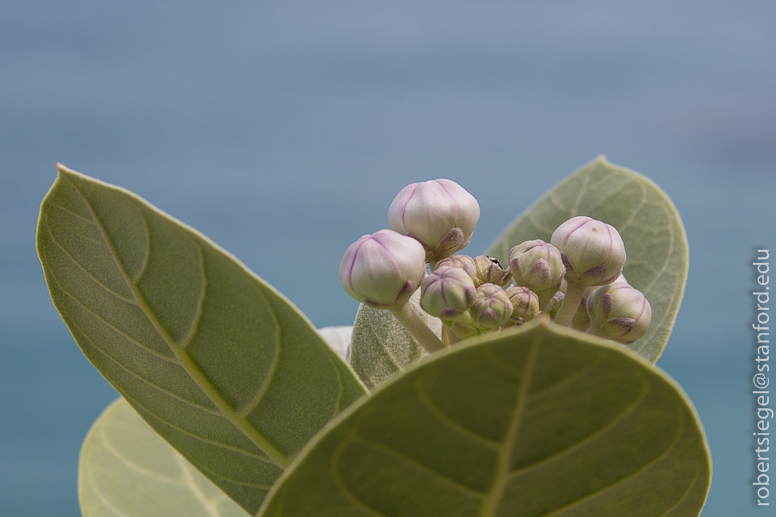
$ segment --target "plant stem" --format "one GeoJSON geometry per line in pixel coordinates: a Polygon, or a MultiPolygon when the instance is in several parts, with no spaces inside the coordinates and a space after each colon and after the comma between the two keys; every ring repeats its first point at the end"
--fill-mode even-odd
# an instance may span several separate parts
{"type": "Polygon", "coordinates": [[[586,288],[583,284],[568,283],[564,299],[558,312],[555,318],[555,323],[564,326],[570,326],[574,316],[578,309],[586,288]]]}
{"type": "Polygon", "coordinates": [[[409,303],[405,301],[404,305],[394,306],[389,309],[394,316],[425,349],[430,353],[446,348],[441,340],[436,336],[414,311],[409,303]]]}
{"type": "Polygon", "coordinates": [[[450,348],[451,344],[449,334],[447,327],[443,324],[442,327],[442,341],[446,348],[450,348]]]}

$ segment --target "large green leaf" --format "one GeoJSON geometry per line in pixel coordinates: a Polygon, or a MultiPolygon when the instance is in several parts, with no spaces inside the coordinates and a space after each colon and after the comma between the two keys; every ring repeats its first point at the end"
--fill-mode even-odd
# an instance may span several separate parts
{"type": "MultiPolygon", "coordinates": [[[[358,309],[352,334],[351,366],[370,390],[375,388],[388,380],[398,372],[428,356],[427,352],[409,333],[405,328],[388,310],[371,308],[361,303],[358,309]]],[[[420,294],[418,289],[410,300],[410,304],[418,315],[437,335],[441,335],[442,321],[431,316],[420,308],[419,302],[420,294]]]]}
{"type": "Polygon", "coordinates": [[[125,400],[119,399],[107,408],[95,423],[85,439],[81,452],[79,471],[79,497],[83,517],[166,517],[175,516],[198,517],[247,517],[246,512],[193,467],[142,420],[125,400]]]}
{"type": "Polygon", "coordinates": [[[379,516],[402,517],[550,517],[666,517],[697,516],[704,503],[710,483],[710,460],[703,432],[689,400],[667,375],[627,349],[550,323],[537,322],[524,327],[469,340],[405,370],[343,413],[309,444],[275,486],[258,514],[264,517],[370,517],[379,516]]]}
{"type": "Polygon", "coordinates": [[[512,247],[526,240],[541,239],[549,242],[553,231],[562,223],[574,216],[584,215],[606,222],[619,230],[625,244],[627,257],[624,273],[629,283],[644,293],[652,308],[652,322],[648,333],[628,347],[651,362],[657,361],[670,335],[683,294],[688,269],[688,247],[682,222],[672,202],[661,189],[648,179],[633,171],[609,164],[602,155],[556,186],[515,220],[491,246],[487,253],[505,262],[512,247]]]}
{"type": "Polygon", "coordinates": [[[272,484],[303,446],[335,415],[365,393],[365,388],[338,355],[329,348],[307,319],[284,297],[211,241],[128,192],[59,166],[59,177],[42,203],[36,243],[52,299],[84,354],[150,425],[195,466],[249,512],[255,512],[272,484]]]}

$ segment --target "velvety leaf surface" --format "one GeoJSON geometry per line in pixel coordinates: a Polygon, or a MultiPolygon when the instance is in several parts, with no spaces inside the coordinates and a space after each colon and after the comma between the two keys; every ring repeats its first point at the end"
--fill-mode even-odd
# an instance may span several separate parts
{"type": "MultiPolygon", "coordinates": [[[[352,335],[351,366],[370,390],[374,389],[408,366],[417,362],[429,354],[415,340],[404,327],[388,310],[376,309],[361,304],[357,313],[352,335]]],[[[441,335],[442,324],[440,320],[429,315],[419,307],[420,289],[413,294],[410,303],[416,312],[437,335],[441,335]]]]}
{"type": "Polygon", "coordinates": [[[548,242],[555,229],[571,217],[585,215],[612,225],[619,230],[626,248],[627,257],[624,273],[629,283],[644,293],[652,308],[652,322],[648,333],[629,347],[643,357],[654,363],[661,354],[671,332],[682,297],[687,276],[688,260],[688,247],[682,222],[673,204],[663,191],[648,179],[630,170],[613,165],[600,156],[556,186],[515,220],[491,246],[487,253],[505,262],[512,247],[526,240],[541,239],[548,242]]]}
{"type": "Polygon", "coordinates": [[[79,493],[82,515],[86,517],[166,517],[175,516],[198,517],[248,517],[247,513],[223,492],[193,467],[173,448],[168,444],[121,398],[107,408],[95,423],[86,438],[82,447],[79,469],[79,493]]]}
{"type": "Polygon", "coordinates": [[[522,328],[473,339],[412,366],[343,413],[306,447],[274,488],[258,515],[268,517],[334,516],[339,517],[539,517],[658,517],[698,516],[706,497],[710,480],[710,460],[703,432],[690,402],[674,382],[654,366],[624,348],[541,321],[522,328]]]}
{"type": "Polygon", "coordinates": [[[250,513],[257,509],[270,487],[302,447],[335,415],[365,393],[364,387],[340,357],[330,349],[306,318],[285,298],[212,242],[130,193],[60,166],[58,179],[42,203],[36,243],[52,299],[84,354],[150,425],[195,466],[250,513]]]}

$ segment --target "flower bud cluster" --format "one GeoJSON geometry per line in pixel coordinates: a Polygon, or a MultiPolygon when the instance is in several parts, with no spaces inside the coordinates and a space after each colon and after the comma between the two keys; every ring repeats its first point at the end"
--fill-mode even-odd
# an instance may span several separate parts
{"type": "Polygon", "coordinates": [[[651,317],[651,308],[644,295],[628,284],[621,275],[626,257],[623,241],[614,227],[586,216],[573,217],[556,228],[549,243],[536,239],[517,244],[511,250],[505,267],[495,257],[453,255],[469,243],[480,214],[479,206],[475,198],[455,182],[441,179],[408,185],[401,190],[388,209],[388,229],[364,236],[348,248],[340,266],[340,280],[347,293],[364,304],[379,308],[392,308],[405,304],[416,289],[421,288],[420,307],[430,315],[441,319],[455,337],[463,339],[486,332],[523,324],[542,315],[563,325],[623,343],[631,343],[646,334],[651,317]]]}

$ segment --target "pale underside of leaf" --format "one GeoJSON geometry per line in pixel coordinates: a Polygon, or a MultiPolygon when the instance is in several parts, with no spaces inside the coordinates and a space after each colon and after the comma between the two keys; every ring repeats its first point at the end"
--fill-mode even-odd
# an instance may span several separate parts
{"type": "Polygon", "coordinates": [[[620,348],[546,323],[482,338],[409,368],[339,417],[307,447],[274,488],[258,515],[276,517],[311,515],[410,517],[436,515],[467,517],[688,516],[698,516],[706,497],[710,480],[710,462],[704,435],[692,406],[675,383],[651,365],[620,348]]]}
{"type": "Polygon", "coordinates": [[[82,448],[79,469],[79,498],[83,517],[167,517],[173,515],[185,515],[189,517],[239,517],[248,515],[243,509],[193,467],[152,429],[139,416],[123,399],[119,399],[106,409],[89,432],[82,448]]]}
{"type": "Polygon", "coordinates": [[[302,446],[331,418],[364,393],[364,388],[342,360],[325,343],[304,317],[276,291],[203,236],[167,216],[130,193],[60,167],[60,177],[42,204],[38,230],[38,249],[52,299],[85,355],[150,425],[208,477],[251,513],[257,508],[270,486],[302,446]]]}
{"type": "MultiPolygon", "coordinates": [[[[388,310],[371,308],[361,303],[358,310],[352,334],[351,366],[371,391],[404,369],[429,355],[424,348],[420,345],[388,310]]],[[[437,335],[441,335],[441,321],[437,318],[432,317],[422,310],[419,305],[420,293],[419,288],[413,295],[409,302],[415,311],[437,335]]]]}
{"type": "Polygon", "coordinates": [[[610,164],[601,156],[572,175],[552,189],[514,221],[491,246],[486,253],[506,262],[511,248],[526,240],[539,239],[549,242],[552,234],[559,225],[572,217],[583,215],[606,222],[619,230],[625,244],[627,257],[624,273],[629,283],[644,293],[652,308],[652,323],[647,334],[628,347],[653,363],[658,359],[670,335],[683,294],[688,269],[688,247],[682,222],[671,201],[653,182],[633,171],[610,164]]]}

